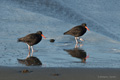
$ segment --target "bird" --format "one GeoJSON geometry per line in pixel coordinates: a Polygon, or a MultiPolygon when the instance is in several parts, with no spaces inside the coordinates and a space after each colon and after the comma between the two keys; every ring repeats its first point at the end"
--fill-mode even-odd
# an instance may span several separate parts
{"type": "Polygon", "coordinates": [[[28,46],[29,52],[27,58],[30,56],[30,51],[32,48],[32,52],[31,56],[33,56],[33,51],[34,53],[33,46],[34,45],[35,45],[39,43],[42,39],[42,37],[46,38],[42,33],[42,31],[37,31],[36,33],[32,33],[27,35],[24,37],[18,38],[18,42],[23,42],[27,44],[28,46]]]}
{"type": "Polygon", "coordinates": [[[86,33],[87,30],[90,31],[86,24],[87,23],[83,23],[80,25],[76,26],[64,33],[64,35],[71,35],[75,37],[76,43],[77,45],[78,43],[77,39],[80,39],[81,41],[85,41],[81,38],[79,37],[82,36],[86,33]]]}

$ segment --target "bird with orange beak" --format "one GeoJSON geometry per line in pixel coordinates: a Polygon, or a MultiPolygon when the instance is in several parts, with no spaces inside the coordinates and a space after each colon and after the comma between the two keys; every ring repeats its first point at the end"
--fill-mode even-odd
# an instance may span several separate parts
{"type": "Polygon", "coordinates": [[[32,46],[39,43],[42,39],[42,37],[46,38],[42,33],[42,31],[37,31],[39,32],[29,34],[24,37],[18,39],[18,42],[23,42],[27,44],[28,46],[29,52],[27,57],[29,57],[30,56],[30,51],[32,48],[32,52],[31,56],[34,56],[33,55],[33,51],[34,51],[32,46]]]}
{"type": "Polygon", "coordinates": [[[80,39],[81,41],[85,41],[81,38],[79,37],[82,36],[86,33],[87,29],[89,32],[89,29],[86,24],[87,23],[83,23],[80,25],[76,26],[64,33],[64,35],[71,35],[75,37],[76,43],[77,45],[78,43],[77,39],[80,39]]]}

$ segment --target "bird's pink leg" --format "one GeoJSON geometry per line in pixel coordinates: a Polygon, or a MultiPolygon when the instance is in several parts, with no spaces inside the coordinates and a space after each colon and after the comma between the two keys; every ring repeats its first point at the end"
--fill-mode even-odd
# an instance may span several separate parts
{"type": "Polygon", "coordinates": [[[77,45],[78,43],[77,39],[79,38],[75,37],[76,43],[77,45]]]}
{"type": "Polygon", "coordinates": [[[27,58],[30,56],[30,47],[27,43],[29,51],[27,58]]]}
{"type": "Polygon", "coordinates": [[[33,47],[31,45],[32,52],[31,56],[33,56],[33,51],[34,53],[33,47]]]}

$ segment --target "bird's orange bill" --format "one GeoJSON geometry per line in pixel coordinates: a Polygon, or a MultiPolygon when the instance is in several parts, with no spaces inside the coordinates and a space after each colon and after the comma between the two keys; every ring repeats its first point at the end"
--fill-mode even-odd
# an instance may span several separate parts
{"type": "Polygon", "coordinates": [[[90,31],[88,27],[86,25],[85,28],[89,31],[90,31]]]}
{"type": "Polygon", "coordinates": [[[46,39],[46,37],[42,34],[40,35],[46,39]]]}
{"type": "Polygon", "coordinates": [[[89,58],[89,53],[87,57],[85,57],[85,59],[89,58]]]}

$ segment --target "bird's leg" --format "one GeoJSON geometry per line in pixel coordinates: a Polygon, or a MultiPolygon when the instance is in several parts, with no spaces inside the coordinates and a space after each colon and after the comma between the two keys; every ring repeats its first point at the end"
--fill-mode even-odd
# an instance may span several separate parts
{"type": "Polygon", "coordinates": [[[76,37],[75,36],[76,44],[78,44],[78,40],[77,42],[78,37],[76,37]]]}
{"type": "Polygon", "coordinates": [[[30,47],[27,43],[29,51],[27,58],[30,56],[30,47]]]}
{"type": "Polygon", "coordinates": [[[31,56],[33,56],[33,51],[34,53],[33,47],[31,45],[32,52],[31,56]]]}
{"type": "Polygon", "coordinates": [[[84,41],[84,39],[80,38],[79,37],[80,41],[84,41]]]}
{"type": "Polygon", "coordinates": [[[30,52],[29,51],[27,58],[30,56],[30,52]]]}

